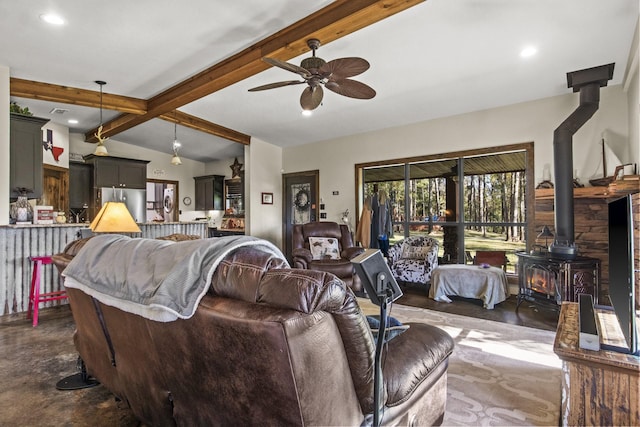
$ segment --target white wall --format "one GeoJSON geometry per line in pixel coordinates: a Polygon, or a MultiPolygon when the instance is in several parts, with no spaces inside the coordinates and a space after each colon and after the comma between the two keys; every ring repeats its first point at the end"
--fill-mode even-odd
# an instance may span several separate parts
{"type": "Polygon", "coordinates": [[[282,148],[265,142],[253,137],[250,145],[245,147],[245,220],[246,234],[262,238],[271,242],[282,249],[282,148]],[[273,205],[263,205],[261,196],[263,192],[273,193],[273,205]]]}
{"type": "Polygon", "coordinates": [[[9,68],[0,64],[0,201],[0,225],[5,225],[9,224],[9,203],[7,202],[10,198],[10,190],[9,186],[10,172],[10,161],[9,156],[10,152],[9,143],[10,134],[9,127],[10,121],[9,117],[10,90],[9,86],[10,76],[9,68]]]}
{"type": "MultiPolygon", "coordinates": [[[[435,154],[533,141],[535,149],[535,183],[541,182],[544,165],[549,164],[553,176],[553,131],[579,106],[579,94],[570,93],[561,96],[434,120],[411,125],[284,149],[282,154],[285,173],[320,169],[320,195],[326,206],[327,220],[340,222],[340,213],[348,208],[355,213],[355,176],[354,165],[358,163],[435,154]],[[337,190],[340,195],[332,195],[337,190]]],[[[597,173],[601,157],[600,141],[604,131],[616,139],[623,139],[628,145],[629,131],[627,108],[627,97],[620,86],[601,88],[599,111],[573,136],[574,168],[580,181],[585,183],[597,173]]],[[[355,217],[350,222],[355,225],[355,217]]]]}
{"type": "Polygon", "coordinates": [[[640,90],[639,84],[640,74],[638,65],[640,61],[640,42],[639,38],[640,18],[634,34],[634,36],[629,61],[628,71],[625,83],[626,93],[628,97],[629,132],[630,152],[632,158],[634,162],[640,165],[640,90]]]}

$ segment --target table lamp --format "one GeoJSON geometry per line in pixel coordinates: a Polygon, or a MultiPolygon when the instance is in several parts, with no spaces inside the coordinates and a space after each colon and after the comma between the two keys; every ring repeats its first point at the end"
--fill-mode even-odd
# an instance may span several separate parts
{"type": "Polygon", "coordinates": [[[102,207],[94,219],[91,223],[89,228],[96,233],[140,233],[141,231],[139,227],[134,220],[125,204],[122,202],[106,202],[102,207]]]}
{"type": "Polygon", "coordinates": [[[543,238],[544,236],[545,242],[545,247],[548,251],[548,238],[553,237],[554,237],[554,234],[552,233],[547,225],[544,225],[542,231],[538,234],[537,238],[543,238]]]}

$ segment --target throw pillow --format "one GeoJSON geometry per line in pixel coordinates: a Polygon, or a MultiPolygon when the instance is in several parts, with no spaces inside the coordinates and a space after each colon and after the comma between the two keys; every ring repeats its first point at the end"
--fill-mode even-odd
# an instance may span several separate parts
{"type": "Polygon", "coordinates": [[[309,242],[313,260],[328,259],[333,259],[337,260],[340,259],[340,255],[338,243],[337,239],[331,238],[309,237],[309,242]]]}
{"type": "Polygon", "coordinates": [[[406,259],[419,259],[423,260],[426,259],[428,254],[431,249],[431,246],[414,246],[404,243],[403,242],[402,253],[401,258],[406,259]]]}

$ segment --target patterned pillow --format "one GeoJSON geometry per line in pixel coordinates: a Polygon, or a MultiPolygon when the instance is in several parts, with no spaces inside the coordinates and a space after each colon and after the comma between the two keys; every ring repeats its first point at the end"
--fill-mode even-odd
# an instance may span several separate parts
{"type": "Polygon", "coordinates": [[[403,242],[402,249],[402,253],[401,258],[406,259],[418,259],[423,260],[427,258],[427,256],[431,249],[431,245],[425,246],[414,246],[404,243],[403,242]]]}
{"type": "Polygon", "coordinates": [[[309,242],[313,260],[328,259],[340,259],[340,255],[338,243],[337,239],[331,238],[309,237],[309,242]]]}

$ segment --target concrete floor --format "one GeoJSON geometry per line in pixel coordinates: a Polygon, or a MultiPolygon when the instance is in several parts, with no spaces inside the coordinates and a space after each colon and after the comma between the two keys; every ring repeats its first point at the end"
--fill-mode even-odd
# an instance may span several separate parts
{"type": "Polygon", "coordinates": [[[73,343],[73,334],[75,327],[68,305],[59,308],[41,309],[39,325],[34,329],[24,314],[4,316],[0,319],[0,426],[140,426],[126,405],[116,402],[114,396],[101,386],[88,389],[72,391],[58,391],[55,386],[60,379],[77,372],[77,355],[73,343]]]}
{"type": "MultiPolygon", "coordinates": [[[[137,426],[141,425],[132,415],[130,410],[102,386],[76,391],[58,391],[55,386],[60,379],[77,372],[77,355],[73,343],[74,322],[67,305],[41,310],[39,325],[34,329],[24,313],[0,317],[0,426],[137,426]]],[[[512,296],[493,310],[485,310],[479,300],[457,299],[451,304],[436,302],[427,298],[425,289],[404,286],[405,294],[397,303],[548,330],[555,330],[557,322],[557,313],[543,307],[539,308],[525,302],[516,314],[515,309],[516,297],[512,296]]]]}

